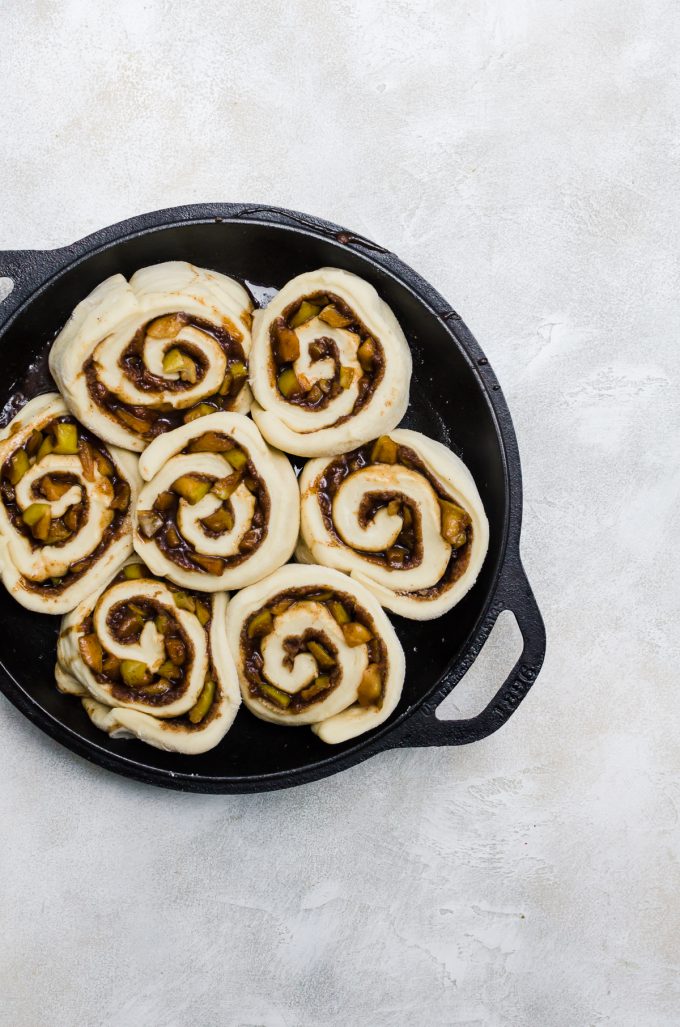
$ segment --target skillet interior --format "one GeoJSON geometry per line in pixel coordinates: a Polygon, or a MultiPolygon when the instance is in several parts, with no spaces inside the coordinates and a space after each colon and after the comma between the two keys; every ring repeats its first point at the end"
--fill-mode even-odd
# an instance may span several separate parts
{"type": "Polygon", "coordinates": [[[216,269],[243,281],[261,301],[296,274],[327,264],[344,268],[370,280],[394,310],[412,347],[414,367],[409,411],[403,425],[424,432],[448,445],[467,462],[479,487],[490,522],[490,550],[479,581],[464,600],[440,620],[418,623],[392,617],[407,657],[407,676],[401,704],[388,725],[355,741],[329,748],[308,729],[288,729],[263,723],[242,708],[232,729],[218,748],[197,758],[165,753],[135,741],[113,741],[91,724],[77,700],[59,695],[53,683],[53,666],[59,619],[28,612],[18,605],[0,587],[0,620],[3,636],[2,663],[31,699],[33,718],[62,725],[72,737],[60,737],[92,759],[144,779],[179,786],[231,791],[256,789],[259,776],[275,774],[282,785],[324,775],[390,744],[381,738],[409,709],[432,694],[449,664],[455,661],[486,606],[503,554],[508,497],[503,445],[492,410],[474,363],[455,342],[445,325],[409,287],[357,251],[309,232],[278,225],[211,220],[170,226],[130,236],[84,258],[55,279],[22,309],[0,340],[3,373],[0,385],[0,408],[5,407],[4,424],[27,398],[52,387],[46,372],[46,357],[50,342],[78,301],[105,277],[119,271],[127,276],[142,266],[175,257],[216,269]]]}

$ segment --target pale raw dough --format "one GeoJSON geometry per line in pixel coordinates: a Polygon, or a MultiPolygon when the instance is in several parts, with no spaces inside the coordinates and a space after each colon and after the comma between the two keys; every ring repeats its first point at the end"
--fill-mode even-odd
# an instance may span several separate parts
{"type": "MultiPolygon", "coordinates": [[[[70,506],[87,499],[87,516],[79,531],[60,545],[39,542],[34,544],[14,526],[4,503],[0,497],[0,571],[5,588],[26,608],[44,613],[63,614],[73,609],[84,598],[101,588],[116,572],[132,551],[131,513],[140,485],[137,456],[109,444],[106,450],[119,475],[130,486],[130,504],[124,521],[106,548],[82,575],[58,591],[48,587],[51,577],[65,577],[71,565],[89,556],[109,533],[109,512],[114,493],[109,479],[95,467],[92,482],[84,477],[80,455],[48,454],[31,466],[15,487],[16,503],[22,511],[36,501],[50,505],[52,518],[62,516],[70,506]],[[78,480],[78,485],[71,488],[59,499],[51,501],[33,496],[31,490],[45,474],[72,473],[78,480]]],[[[58,393],[49,393],[32,399],[0,433],[0,466],[24,445],[34,430],[39,430],[55,419],[70,413],[58,393]]]]}
{"type": "Polygon", "coordinates": [[[412,449],[455,502],[465,509],[472,519],[473,541],[468,567],[458,579],[433,597],[414,595],[415,591],[430,588],[439,582],[448,564],[451,547],[440,535],[441,517],[436,493],[423,474],[398,464],[374,464],[347,476],[336,493],[332,507],[333,522],[338,537],[326,526],[318,499],[318,482],[330,461],[326,457],[308,461],[300,475],[301,509],[301,538],[295,555],[301,562],[317,562],[346,572],[369,589],[384,607],[406,618],[424,620],[438,617],[454,606],[475,583],[488,549],[489,527],[480,495],[470,472],[461,459],[440,443],[412,430],[394,429],[388,436],[397,443],[412,449]],[[390,515],[383,506],[365,527],[359,524],[358,513],[361,500],[370,492],[391,492],[407,496],[419,512],[423,555],[421,564],[413,568],[397,569],[370,561],[364,553],[383,551],[392,544],[401,530],[402,522],[398,514],[390,515]]]}
{"type": "MultiPolygon", "coordinates": [[[[140,389],[119,365],[120,357],[138,330],[154,319],[175,312],[182,312],[226,328],[238,338],[247,358],[250,348],[250,322],[252,302],[246,290],[238,283],[224,275],[181,261],[169,261],[140,269],[128,281],[120,274],[113,275],[95,288],[76,308],[53,344],[49,359],[50,369],[69,407],[82,422],[102,439],[126,449],[142,451],[148,443],[95,401],[90,394],[83,369],[90,358],[94,359],[97,381],[125,405],[156,408],[170,402],[175,409],[184,409],[212,396],[220,388],[226,367],[225,352],[211,335],[192,326],[185,326],[175,338],[157,339],[146,336],[142,355],[146,370],[163,381],[177,380],[179,374],[162,371],[164,353],[183,341],[200,352],[208,370],[200,382],[179,392],[170,388],[140,389]]],[[[252,398],[247,384],[237,395],[234,408],[244,413],[248,412],[252,398]]]]}
{"type": "Polygon", "coordinates": [[[202,626],[194,612],[177,608],[171,591],[165,583],[152,578],[140,578],[113,583],[98,596],[89,597],[63,620],[57,647],[56,684],[61,692],[81,697],[85,709],[95,725],[115,738],[136,737],[157,748],[189,754],[199,754],[215,747],[231,727],[241,702],[236,669],[226,642],[227,595],[221,592],[205,599],[213,604],[209,632],[202,626]],[[79,639],[83,633],[81,626],[86,617],[93,613],[93,626],[102,647],[109,654],[123,658],[141,660],[157,671],[160,656],[159,637],[151,621],[147,622],[138,643],[124,644],[112,637],[106,623],[107,614],[115,603],[136,599],[155,599],[167,615],[176,619],[190,640],[193,652],[187,675],[185,690],[180,697],[163,705],[154,704],[144,700],[142,692],[137,700],[122,701],[114,695],[111,686],[98,680],[82,659],[79,648],[79,639]],[[216,692],[210,712],[204,721],[194,725],[184,716],[196,702],[208,671],[210,656],[216,675],[216,692]]]}
{"type": "MultiPolygon", "coordinates": [[[[135,513],[134,544],[136,550],[155,574],[167,577],[180,586],[207,591],[231,590],[253,583],[283,564],[293,554],[299,530],[299,494],[294,471],[287,457],[266,444],[253,421],[240,413],[222,412],[200,418],[155,439],[140,457],[140,471],[147,483],[141,490],[135,513]],[[187,570],[170,559],[152,538],[146,538],[139,530],[139,511],[150,511],[158,494],[169,489],[176,478],[188,473],[201,473],[217,479],[228,475],[233,470],[221,454],[208,452],[191,454],[181,453],[192,441],[208,431],[226,434],[249,455],[266,487],[270,500],[269,519],[262,542],[240,562],[215,575],[205,570],[187,570]]],[[[178,513],[178,530],[197,552],[214,557],[231,557],[239,552],[239,542],[250,527],[255,504],[253,496],[244,484],[240,484],[230,498],[234,512],[234,527],[215,538],[206,534],[199,522],[220,507],[220,501],[210,492],[194,506],[180,498],[178,513]]]]}
{"type": "Polygon", "coordinates": [[[289,453],[307,457],[335,454],[349,450],[395,427],[405,414],[408,403],[412,364],[409,346],[395,315],[370,284],[354,274],[335,268],[323,268],[297,276],[286,284],[265,309],[256,311],[254,316],[252,349],[250,359],[250,380],[255,399],[252,414],[265,439],[289,453]],[[357,358],[359,337],[345,329],[331,328],[316,317],[296,330],[300,344],[300,355],[293,365],[299,380],[309,387],[321,378],[333,376],[333,362],[327,358],[315,361],[310,358],[309,347],[318,337],[332,338],[337,344],[342,364],[355,370],[353,382],[322,409],[309,410],[289,402],[277,388],[271,349],[270,325],[295,300],[319,291],[333,293],[346,302],[383,348],[385,359],[384,374],[366,404],[353,414],[361,368],[357,358]]]}
{"type": "Polygon", "coordinates": [[[227,613],[227,634],[229,646],[235,658],[244,702],[255,715],[264,720],[287,726],[311,725],[313,731],[325,742],[333,744],[348,740],[382,724],[393,712],[401,695],[405,671],[404,653],[394,629],[377,601],[364,587],[347,576],[329,568],[291,564],[281,568],[264,580],[245,589],[232,598],[227,613]],[[298,599],[286,610],[275,616],[273,630],[261,642],[265,676],[268,682],[283,691],[293,694],[308,686],[321,671],[312,655],[307,652],[298,653],[291,668],[285,658],[283,643],[287,638],[299,636],[311,628],[321,633],[337,651],[337,661],[341,669],[340,681],[326,699],[317,701],[298,713],[288,712],[261,698],[251,695],[244,669],[241,633],[247,618],[279,593],[310,586],[351,596],[371,617],[376,630],[387,648],[387,673],[381,707],[362,707],[357,701],[357,690],[368,661],[366,644],[352,647],[346,644],[341,628],[324,605],[312,599],[298,599]]]}

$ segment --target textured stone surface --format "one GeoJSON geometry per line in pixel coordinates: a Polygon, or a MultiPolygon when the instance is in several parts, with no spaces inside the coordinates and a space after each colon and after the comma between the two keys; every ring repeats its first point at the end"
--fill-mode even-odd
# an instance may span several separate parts
{"type": "MultiPolygon", "coordinates": [[[[422,1024],[670,1027],[680,1022],[678,812],[680,777],[678,526],[679,239],[677,5],[663,0],[551,0],[295,3],[11,1],[3,5],[0,179],[3,197],[0,248],[51,247],[146,209],[201,200],[251,199],[311,211],[377,239],[413,265],[452,301],[481,341],[506,391],[519,435],[527,486],[523,555],[548,625],[549,653],[542,676],[519,713],[501,733],[466,750],[393,752],[304,790],[252,797],[196,797],[143,788],[87,765],[44,737],[4,701],[0,702],[0,1022],[15,1027],[242,1025],[341,1027],[422,1024]]],[[[500,680],[514,639],[506,622],[494,637],[476,688],[500,680]]],[[[472,712],[476,695],[461,691],[448,705],[472,712]]]]}

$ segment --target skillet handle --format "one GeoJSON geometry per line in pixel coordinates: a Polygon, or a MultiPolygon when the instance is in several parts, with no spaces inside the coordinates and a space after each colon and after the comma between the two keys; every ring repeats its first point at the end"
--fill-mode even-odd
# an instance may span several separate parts
{"type": "Polygon", "coordinates": [[[3,289],[0,293],[5,298],[0,301],[0,323],[6,321],[13,310],[47,278],[57,262],[59,251],[39,250],[10,250],[0,252],[0,278],[8,278],[13,282],[9,294],[3,289]]]}
{"type": "Polygon", "coordinates": [[[546,634],[543,620],[517,551],[513,558],[507,560],[495,597],[477,639],[453,676],[448,676],[434,698],[422,707],[414,717],[408,720],[405,734],[397,739],[397,745],[409,746],[450,745],[464,744],[482,739],[493,733],[509,719],[527,694],[543,665],[546,649],[546,634]],[[473,718],[458,720],[441,720],[436,717],[437,707],[479,655],[499,615],[505,609],[514,613],[523,638],[522,653],[495,696],[482,712],[473,718]]]}
{"type": "Polygon", "coordinates": [[[13,281],[15,288],[20,287],[34,269],[37,262],[36,258],[42,258],[42,251],[24,251],[11,250],[7,251],[0,251],[0,278],[4,277],[9,278],[13,281]]]}

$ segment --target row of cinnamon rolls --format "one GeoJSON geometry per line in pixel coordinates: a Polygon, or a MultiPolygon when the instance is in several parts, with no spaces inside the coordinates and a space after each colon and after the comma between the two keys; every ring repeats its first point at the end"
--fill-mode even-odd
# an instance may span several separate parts
{"type": "Polygon", "coordinates": [[[62,622],[57,651],[56,686],[64,693],[78,696],[94,724],[115,737],[136,737],[160,749],[195,755],[215,747],[231,727],[242,701],[260,719],[286,726],[309,725],[322,741],[333,744],[352,738],[382,724],[397,706],[404,680],[404,655],[393,626],[371,593],[347,576],[325,567],[288,564],[230,598],[224,592],[204,593],[182,588],[155,576],[134,556],[101,592],[82,601],[62,622]]]}
{"type": "Polygon", "coordinates": [[[57,393],[33,399],[15,419],[0,446],[1,485],[0,542],[4,584],[28,609],[65,614],[104,583],[134,549],[153,573],[181,587],[207,592],[233,591],[257,582],[295,556],[299,562],[317,563],[348,573],[368,588],[385,608],[411,619],[430,619],[450,609],[475,582],[488,546],[488,526],[478,491],[464,463],[444,446],[416,432],[399,428],[347,453],[307,461],[298,479],[286,455],[266,444],[253,420],[242,414],[224,411],[196,419],[155,439],[139,457],[101,442],[74,420],[57,393]]]}
{"type": "Polygon", "coordinates": [[[139,453],[160,434],[217,411],[250,412],[267,442],[286,453],[308,457],[344,452],[398,425],[407,408],[411,373],[410,348],[393,312],[369,283],[341,269],[324,268],[301,275],[286,284],[264,309],[255,309],[248,291],[228,277],[178,260],[139,269],[128,281],[119,273],[100,284],[78,305],[50,351],[50,370],[69,408],[81,423],[106,443],[139,453]]]}

